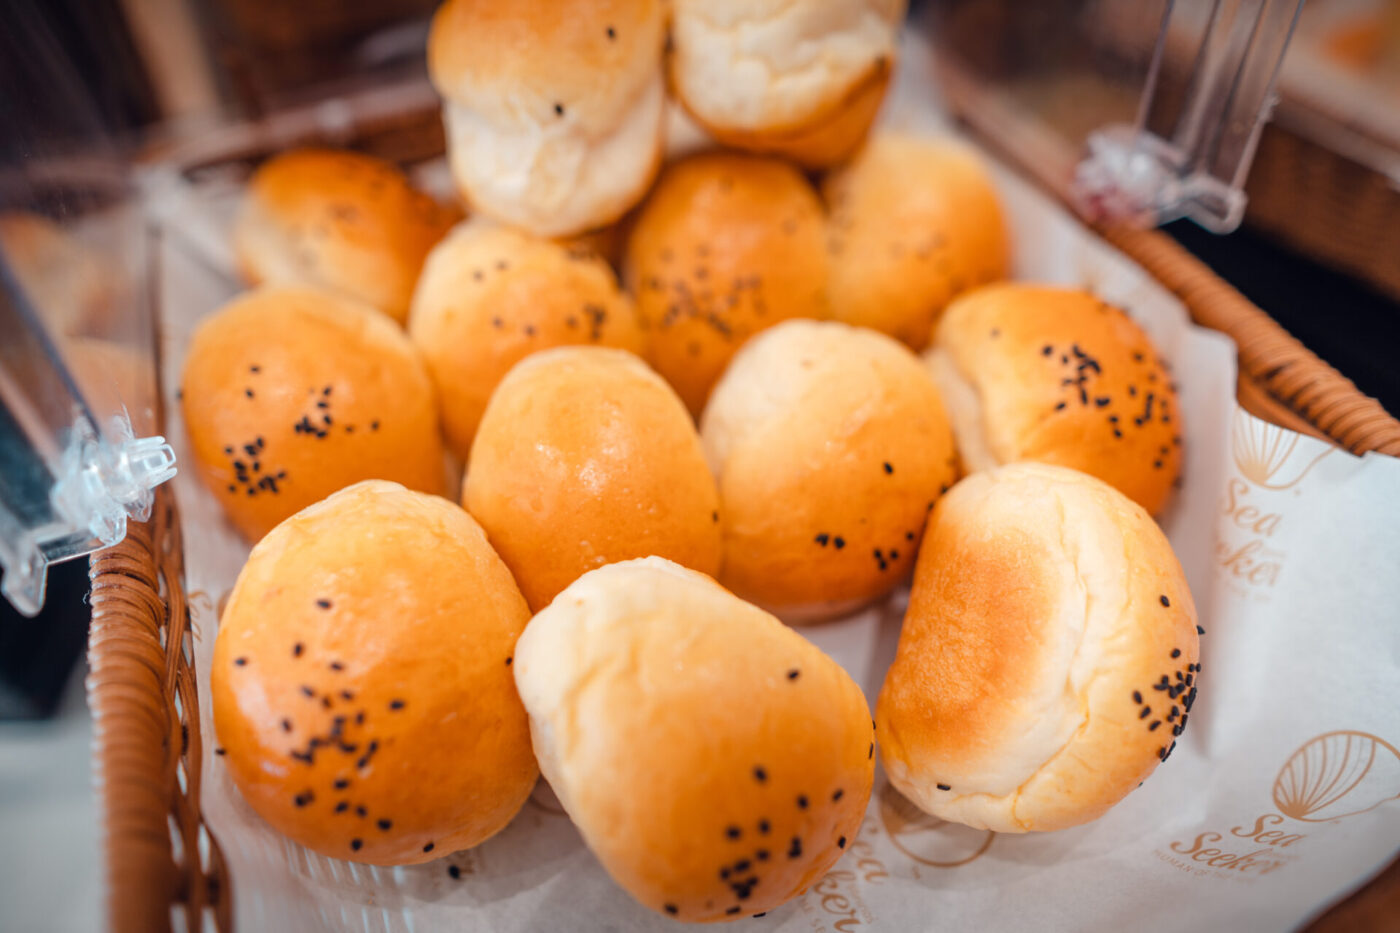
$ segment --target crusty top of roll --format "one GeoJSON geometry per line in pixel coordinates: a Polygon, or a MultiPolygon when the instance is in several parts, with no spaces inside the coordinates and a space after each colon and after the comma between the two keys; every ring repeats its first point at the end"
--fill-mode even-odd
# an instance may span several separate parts
{"type": "Polygon", "coordinates": [[[588,844],[615,880],[644,905],[685,921],[715,921],[760,913],[786,901],[823,876],[857,834],[874,780],[872,732],[866,701],[852,679],[818,648],[765,612],[734,597],[709,578],[655,557],[605,566],[580,578],[532,620],[516,646],[516,676],[541,769],[588,844]]]}
{"type": "Polygon", "coordinates": [[[947,403],[965,465],[970,469],[1023,459],[1054,463],[1084,471],[1104,480],[1155,514],[1164,507],[1182,467],[1181,410],[1169,368],[1143,330],[1124,311],[1085,291],[1059,287],[1006,283],[980,288],[955,301],[943,315],[929,358],[947,403]]]}
{"type": "Polygon", "coordinates": [[[297,283],[323,286],[378,308],[401,322],[406,318],[412,291],[426,255],[457,218],[457,213],[412,187],[405,175],[394,165],[361,153],[315,148],[287,151],[263,163],[250,179],[234,228],[234,244],[242,274],[253,283],[297,283]]]}
{"type": "Polygon", "coordinates": [[[716,573],[720,561],[719,499],[694,426],[673,390],[635,355],[621,350],[592,346],[568,346],[535,353],[513,366],[490,399],[472,447],[463,494],[465,505],[484,526],[536,612],[582,573],[608,563],[656,554],[708,573],[716,573]]]}
{"type": "Polygon", "coordinates": [[[452,502],[381,481],[366,481],[344,489],[286,519],[253,548],[223,611],[212,663],[213,715],[225,761],[247,802],[279,831],[324,855],[378,864],[418,864],[479,843],[503,828],[522,806],[538,774],[510,666],[516,641],[529,612],[514,582],[475,521],[452,502]]]}
{"type": "Polygon", "coordinates": [[[914,353],[884,334],[833,322],[791,320],[758,334],[741,349],[714,390],[701,420],[701,434],[707,457],[719,481],[724,518],[725,558],[720,580],[739,594],[793,621],[824,617],[848,610],[893,588],[911,570],[929,507],[956,478],[957,464],[952,433],[935,385],[914,353]]]}
{"type": "Polygon", "coordinates": [[[665,12],[662,0],[575,0],[566,5],[520,0],[447,0],[434,16],[428,43],[428,66],[435,86],[444,97],[484,116],[489,122],[510,123],[544,122],[555,115],[556,105],[595,130],[615,125],[632,105],[636,94],[655,75],[665,37],[665,12]]]}
{"type": "Polygon", "coordinates": [[[885,81],[895,52],[896,26],[904,11],[902,0],[673,0],[671,76],[679,97],[701,123],[722,133],[727,130],[790,133],[808,130],[834,118],[868,83],[885,81]]]}
{"type": "Polygon", "coordinates": [[[442,400],[443,426],[452,450],[464,461],[492,391],[515,363],[532,353],[555,346],[573,344],[610,346],[642,353],[643,337],[631,299],[621,290],[611,268],[602,258],[581,247],[564,245],[512,229],[479,223],[463,224],[442,241],[428,257],[414,297],[408,332],[426,361],[442,400]]]}
{"type": "Polygon", "coordinates": [[[957,485],[938,503],[926,532],[897,654],[880,696],[877,718],[883,761],[894,785],[925,810],[945,819],[1003,832],[1058,829],[1096,818],[1138,785],[1169,752],[1195,696],[1199,651],[1195,608],[1182,571],[1166,538],[1145,511],[1112,488],[1085,474],[1046,464],[1019,463],[972,475],[957,485]]]}

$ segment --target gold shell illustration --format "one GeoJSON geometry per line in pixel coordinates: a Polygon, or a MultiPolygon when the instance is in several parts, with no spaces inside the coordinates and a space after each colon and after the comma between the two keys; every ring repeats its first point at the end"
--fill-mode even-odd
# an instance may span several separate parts
{"type": "Polygon", "coordinates": [[[1298,749],[1287,761],[1277,776],[1273,789],[1273,799],[1280,812],[1296,820],[1311,822],[1325,822],[1366,812],[1392,799],[1400,798],[1400,751],[1380,738],[1364,732],[1343,730],[1317,736],[1298,749]]]}
{"type": "Polygon", "coordinates": [[[986,852],[996,834],[990,830],[980,830],[943,820],[922,811],[887,782],[879,791],[879,807],[881,819],[893,845],[908,857],[924,865],[942,868],[951,868],[972,862],[986,852]]]}
{"type": "Polygon", "coordinates": [[[1268,489],[1279,490],[1287,489],[1297,484],[1332,448],[1327,449],[1301,467],[1291,459],[1302,435],[1254,417],[1237,407],[1232,427],[1232,450],[1234,461],[1242,476],[1252,484],[1268,489]]]}

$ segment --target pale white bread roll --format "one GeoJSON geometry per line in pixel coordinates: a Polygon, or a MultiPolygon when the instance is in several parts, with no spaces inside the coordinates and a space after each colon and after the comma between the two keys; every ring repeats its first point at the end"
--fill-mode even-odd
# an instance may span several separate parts
{"type": "Polygon", "coordinates": [[[1139,785],[1170,753],[1195,699],[1200,667],[1197,619],[1190,591],[1170,544],[1145,510],[1106,484],[1082,473],[1046,464],[1018,463],[975,474],[959,483],[937,504],[926,533],[895,660],[880,694],[877,718],[883,765],[892,784],[919,807],[942,819],[1001,832],[1056,830],[1096,819],[1139,785]]]}
{"type": "Polygon", "coordinates": [[[701,421],[702,444],[719,483],[724,535],[724,560],[720,578],[728,588],[793,622],[823,618],[848,611],[890,590],[910,573],[929,509],[958,475],[953,436],[935,385],[912,352],[884,334],[833,322],[791,320],[756,335],[739,351],[711,396],[701,421]]]}
{"type": "Polygon", "coordinates": [[[975,289],[953,302],[938,323],[934,348],[925,356],[948,406],[964,467],[974,470],[1018,460],[1035,460],[1081,470],[1106,481],[1155,515],[1164,508],[1183,468],[1181,408],[1170,369],[1145,332],[1123,310],[1084,290],[1019,283],[1003,283],[975,289]]]}
{"type": "Polygon", "coordinates": [[[785,155],[813,167],[831,164],[848,155],[862,139],[880,107],[894,65],[898,25],[905,10],[901,0],[676,0],[672,4],[672,52],[669,63],[671,84],[678,100],[712,135],[728,145],[785,155]]]}
{"type": "Polygon", "coordinates": [[[475,208],[500,220],[546,236],[566,236],[613,222],[643,195],[660,164],[664,139],[664,80],[661,63],[666,13],[661,0],[589,0],[564,6],[539,0],[448,0],[434,17],[428,45],[429,74],[443,98],[450,166],[464,196],[475,208]]]}
{"type": "Polygon", "coordinates": [[[858,832],[874,780],[872,730],[866,701],[851,677],[815,646],[765,612],[737,598],[703,575],[656,557],[609,565],[582,576],[532,619],[516,646],[514,671],[542,771],[587,843],[614,879],[643,905],[684,921],[722,921],[762,913],[787,901],[823,876],[858,832]]]}

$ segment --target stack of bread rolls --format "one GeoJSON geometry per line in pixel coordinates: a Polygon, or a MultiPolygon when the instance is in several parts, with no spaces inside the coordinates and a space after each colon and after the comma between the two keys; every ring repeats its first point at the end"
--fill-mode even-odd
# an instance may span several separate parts
{"type": "Polygon", "coordinates": [[[590,0],[561,15],[550,4],[447,0],[433,22],[428,65],[443,99],[450,167],[473,219],[425,200],[398,170],[344,154],[302,151],[271,160],[254,175],[234,237],[251,290],[204,321],[186,357],[182,408],[199,474],[254,548],[223,612],[212,673],[220,751],[246,800],[273,827],[320,853],[377,864],[415,864],[481,843],[508,823],[542,773],[604,868],[638,902],[676,921],[724,921],[766,913],[818,881],[859,833],[879,756],[890,782],[915,805],[942,818],[1004,832],[1054,830],[1099,817],[1168,757],[1194,702],[1201,663],[1192,595],[1153,515],[1166,507],[1183,465],[1180,403],[1167,365],[1142,329],[1114,305],[1084,291],[1009,282],[1011,236],[988,167],[959,143],[868,131],[894,67],[899,0],[765,4],[590,0]],[[874,718],[859,686],[796,629],[883,599],[912,577],[908,612],[874,718]],[[662,164],[667,86],[679,106],[724,146],[662,164]],[[449,491],[452,460],[466,466],[459,496],[449,491]],[[620,244],[615,268],[596,243],[620,244]]]}

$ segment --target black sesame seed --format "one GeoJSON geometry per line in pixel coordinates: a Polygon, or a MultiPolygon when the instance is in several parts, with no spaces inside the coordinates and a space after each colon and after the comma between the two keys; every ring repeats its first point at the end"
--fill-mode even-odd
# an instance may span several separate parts
{"type": "MultiPolygon", "coordinates": [[[[678,914],[678,909],[676,905],[667,903],[663,908],[666,913],[673,916],[678,914]]],[[[611,37],[612,30],[610,28],[609,32],[611,37]]]]}
{"type": "Polygon", "coordinates": [[[729,867],[722,867],[719,871],[719,876],[721,880],[726,880],[730,877],[731,871],[729,867]]]}
{"type": "Polygon", "coordinates": [[[814,540],[822,546],[826,546],[830,540],[828,534],[824,533],[820,533],[815,536],[814,540]]]}
{"type": "Polygon", "coordinates": [[[1062,401],[1055,404],[1054,410],[1058,411],[1062,410],[1066,408],[1067,402],[1062,401]]]}
{"type": "Polygon", "coordinates": [[[367,816],[367,809],[362,805],[358,805],[355,809],[357,817],[363,818],[367,816]]]}
{"type": "Polygon", "coordinates": [[[766,849],[758,849],[755,853],[755,858],[759,861],[766,861],[769,857],[769,851],[766,849]]]}
{"type": "Polygon", "coordinates": [[[460,879],[461,875],[461,870],[459,866],[455,865],[448,865],[448,874],[454,879],[460,879]]]}
{"type": "Polygon", "coordinates": [[[1198,635],[1206,634],[1204,628],[1198,624],[1196,628],[1198,635]]]}
{"type": "Polygon", "coordinates": [[[307,790],[294,796],[293,801],[294,805],[299,808],[306,806],[314,800],[311,790],[307,790]]]}
{"type": "Polygon", "coordinates": [[[1043,356],[1049,356],[1053,354],[1053,347],[1048,344],[1042,347],[1041,352],[1043,356]]]}
{"type": "Polygon", "coordinates": [[[751,866],[750,860],[745,859],[740,859],[733,867],[734,873],[743,873],[748,871],[751,866]]]}
{"type": "Polygon", "coordinates": [[[762,834],[768,834],[770,830],[770,824],[768,820],[764,819],[759,821],[758,826],[758,831],[762,834]]]}
{"type": "Polygon", "coordinates": [[[833,802],[838,801],[843,797],[844,793],[843,789],[838,789],[833,793],[832,798],[833,802]]]}
{"type": "Polygon", "coordinates": [[[751,915],[755,919],[761,918],[766,916],[766,912],[762,912],[751,915]]]}
{"type": "Polygon", "coordinates": [[[327,599],[318,599],[315,605],[324,610],[329,610],[332,606],[331,601],[327,599]]]}
{"type": "Polygon", "coordinates": [[[379,819],[376,824],[381,831],[388,831],[392,826],[392,821],[388,819],[379,819]]]}
{"type": "Polygon", "coordinates": [[[887,474],[892,474],[894,471],[892,464],[888,462],[884,462],[883,465],[884,472],[887,474]]]}
{"type": "Polygon", "coordinates": [[[434,850],[436,843],[430,842],[423,846],[422,852],[428,853],[434,850]]]}
{"type": "Polygon", "coordinates": [[[1159,598],[1160,602],[1163,607],[1170,607],[1170,601],[1166,595],[1161,595],[1159,598]]]}
{"type": "Polygon", "coordinates": [[[1151,714],[1151,706],[1144,706],[1140,714],[1139,718],[1143,719],[1151,714]]]}
{"type": "Polygon", "coordinates": [[[873,742],[869,745],[868,755],[868,759],[873,758],[873,742]]]}
{"type": "Polygon", "coordinates": [[[351,691],[347,690],[342,690],[340,693],[341,698],[346,701],[350,701],[354,699],[354,695],[351,691]]]}
{"type": "Polygon", "coordinates": [[[226,754],[226,750],[221,747],[217,747],[213,750],[217,756],[223,756],[226,754]]]}
{"type": "Polygon", "coordinates": [[[282,719],[280,724],[283,731],[288,733],[291,732],[293,727],[291,721],[287,718],[282,719]]]}
{"type": "Polygon", "coordinates": [[[846,542],[843,537],[837,536],[833,540],[833,544],[835,548],[840,549],[844,548],[846,542]]]}
{"type": "Polygon", "coordinates": [[[377,420],[372,421],[370,426],[372,431],[377,431],[379,428],[379,421],[377,420]]]}
{"type": "Polygon", "coordinates": [[[344,666],[342,662],[336,661],[331,661],[328,666],[331,670],[339,672],[344,670],[344,666]]]}
{"type": "Polygon", "coordinates": [[[726,915],[734,915],[739,913],[741,909],[739,906],[732,906],[725,911],[726,915]]]}
{"type": "Polygon", "coordinates": [[[250,399],[254,397],[254,391],[250,388],[245,388],[245,393],[246,397],[250,399]]]}
{"type": "Polygon", "coordinates": [[[1140,691],[1133,691],[1133,699],[1135,703],[1141,704],[1143,700],[1142,699],[1142,695],[1140,691]]]}
{"type": "Polygon", "coordinates": [[[1149,726],[1149,731],[1155,731],[1161,724],[1161,720],[1154,720],[1149,726]]]}
{"type": "Polygon", "coordinates": [[[753,773],[756,780],[763,783],[767,778],[767,774],[764,768],[760,766],[753,768],[753,773]]]}
{"type": "Polygon", "coordinates": [[[293,652],[293,657],[300,657],[304,650],[304,644],[299,642],[294,644],[292,654],[293,652]]]}
{"type": "Polygon", "coordinates": [[[790,847],[787,853],[789,858],[797,858],[801,856],[802,852],[802,845],[800,837],[794,836],[791,841],[790,847]]]}
{"type": "Polygon", "coordinates": [[[328,696],[322,696],[321,703],[322,707],[326,709],[330,709],[332,705],[332,699],[328,696]]]}
{"type": "Polygon", "coordinates": [[[556,102],[553,106],[554,111],[557,116],[563,116],[565,111],[564,106],[560,103],[556,102]]]}
{"type": "Polygon", "coordinates": [[[513,657],[507,657],[505,661],[506,666],[511,666],[513,662],[513,657]]]}
{"type": "Polygon", "coordinates": [[[734,840],[740,838],[741,834],[741,829],[737,826],[732,825],[726,828],[726,835],[729,839],[734,840]]]}
{"type": "Polygon", "coordinates": [[[335,789],[340,790],[346,789],[350,783],[349,779],[342,778],[335,780],[333,785],[335,789]]]}
{"type": "Polygon", "coordinates": [[[390,710],[395,710],[395,711],[403,709],[406,703],[401,699],[395,699],[390,702],[388,706],[390,710]]]}
{"type": "Polygon", "coordinates": [[[796,680],[800,675],[800,670],[795,668],[789,670],[786,675],[788,680],[796,680]]]}
{"type": "Polygon", "coordinates": [[[839,848],[844,849],[847,840],[845,836],[838,837],[837,843],[839,848]]]}
{"type": "Polygon", "coordinates": [[[335,806],[334,811],[336,813],[342,813],[349,809],[349,803],[346,801],[341,801],[335,806]]]}
{"type": "Polygon", "coordinates": [[[1170,656],[1174,659],[1180,657],[1181,653],[1180,649],[1173,649],[1170,656]]]}
{"type": "Polygon", "coordinates": [[[248,658],[244,657],[236,658],[234,662],[236,666],[246,666],[248,658]]]}
{"type": "Polygon", "coordinates": [[[799,795],[796,799],[796,803],[799,809],[805,809],[808,807],[809,803],[808,799],[806,795],[799,795]]]}
{"type": "Polygon", "coordinates": [[[943,791],[947,791],[951,790],[951,786],[947,784],[940,784],[942,783],[936,785],[939,790],[943,791]]]}

